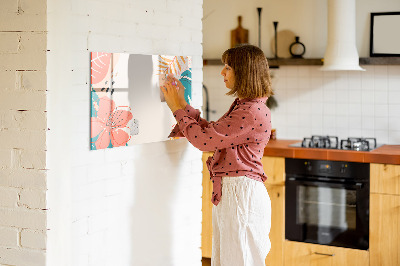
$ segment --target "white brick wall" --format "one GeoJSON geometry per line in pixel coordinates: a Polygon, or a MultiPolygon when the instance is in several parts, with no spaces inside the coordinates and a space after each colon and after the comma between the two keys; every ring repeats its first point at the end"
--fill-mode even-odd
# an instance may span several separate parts
{"type": "Polygon", "coordinates": [[[149,144],[132,147],[92,152],[89,151],[89,51],[101,51],[158,54],[184,54],[193,56],[193,105],[201,106],[202,58],[202,0],[197,0],[117,1],[22,1],[6,0],[1,3],[0,38],[0,131],[0,244],[0,265],[200,265],[201,179],[201,153],[193,148],[184,140],[149,144]]]}
{"type": "MultiPolygon", "coordinates": [[[[189,145],[185,139],[95,151],[89,151],[89,119],[90,113],[89,76],[89,51],[100,51],[151,54],[180,54],[193,56],[193,96],[196,100],[193,105],[201,106],[202,60],[202,0],[134,0],[93,0],[71,0],[67,1],[55,0],[48,2],[48,51],[47,82],[48,92],[47,105],[48,121],[46,167],[48,171],[48,185],[47,202],[48,214],[47,264],[60,266],[81,265],[127,265],[201,265],[200,237],[201,231],[201,153],[189,145]]],[[[40,206],[40,202],[30,202],[36,206],[40,206]]]]}
{"type": "Polygon", "coordinates": [[[23,1],[6,0],[1,2],[0,15],[0,81],[0,145],[0,265],[45,265],[45,249],[47,217],[46,208],[46,132],[47,128],[46,117],[46,51],[47,47],[46,20],[46,0],[33,1],[23,1]]]}

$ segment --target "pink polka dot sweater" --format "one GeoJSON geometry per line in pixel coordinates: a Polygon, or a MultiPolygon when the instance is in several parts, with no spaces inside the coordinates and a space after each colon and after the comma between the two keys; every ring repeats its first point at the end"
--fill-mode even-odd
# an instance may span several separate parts
{"type": "Polygon", "coordinates": [[[188,104],[184,110],[180,109],[174,112],[174,116],[179,124],[172,131],[169,137],[186,137],[191,144],[202,151],[214,151],[214,155],[208,158],[207,163],[213,185],[213,193],[211,201],[214,205],[218,205],[222,197],[221,181],[224,176],[245,176],[263,182],[267,179],[263,169],[261,162],[263,155],[264,149],[269,140],[271,127],[271,120],[270,111],[266,105],[267,97],[263,98],[235,100],[228,111],[217,122],[209,122],[200,117],[200,111],[195,109],[188,104]]]}

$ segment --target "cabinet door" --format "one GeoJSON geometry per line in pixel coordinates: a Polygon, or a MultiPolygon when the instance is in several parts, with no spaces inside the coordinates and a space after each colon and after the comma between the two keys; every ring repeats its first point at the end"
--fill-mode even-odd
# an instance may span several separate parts
{"type": "Polygon", "coordinates": [[[268,178],[267,179],[265,183],[267,184],[280,185],[284,185],[285,183],[285,158],[281,157],[276,157],[264,156],[262,159],[263,168],[268,178]]]}
{"type": "Polygon", "coordinates": [[[400,265],[400,196],[377,194],[371,194],[370,199],[370,254],[371,266],[389,266],[400,265]]]}
{"type": "Polygon", "coordinates": [[[210,177],[208,169],[206,165],[206,162],[209,156],[213,156],[211,152],[204,152],[202,157],[203,165],[203,179],[202,184],[203,188],[202,197],[202,241],[201,239],[202,245],[202,257],[211,258],[212,250],[212,207],[213,205],[211,201],[212,191],[212,184],[210,181],[210,177]]]}
{"type": "Polygon", "coordinates": [[[320,245],[297,242],[289,241],[285,241],[285,266],[365,266],[369,265],[369,255],[368,251],[344,248],[320,245]]]}
{"type": "Polygon", "coordinates": [[[284,213],[285,199],[285,191],[284,186],[277,186],[265,184],[271,201],[271,206],[272,210],[271,215],[271,230],[269,236],[271,243],[271,249],[268,254],[266,258],[266,266],[276,266],[283,265],[284,236],[285,230],[284,224],[285,211],[284,213]]]}
{"type": "Polygon", "coordinates": [[[400,195],[400,165],[380,164],[370,164],[370,182],[371,180],[370,189],[371,193],[380,193],[396,195],[400,195]]]}

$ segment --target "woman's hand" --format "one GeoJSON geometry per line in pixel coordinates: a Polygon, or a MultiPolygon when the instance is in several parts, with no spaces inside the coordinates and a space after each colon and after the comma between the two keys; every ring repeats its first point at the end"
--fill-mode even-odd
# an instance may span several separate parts
{"type": "Polygon", "coordinates": [[[185,108],[187,103],[186,102],[184,98],[184,87],[180,81],[168,75],[166,83],[161,88],[161,89],[163,93],[167,104],[173,113],[177,110],[179,109],[183,109],[185,108]]]}
{"type": "Polygon", "coordinates": [[[169,75],[168,77],[172,79],[173,83],[177,84],[178,86],[178,93],[180,105],[184,108],[186,107],[187,103],[185,99],[185,88],[181,82],[177,79],[172,76],[174,75],[169,75]]]}

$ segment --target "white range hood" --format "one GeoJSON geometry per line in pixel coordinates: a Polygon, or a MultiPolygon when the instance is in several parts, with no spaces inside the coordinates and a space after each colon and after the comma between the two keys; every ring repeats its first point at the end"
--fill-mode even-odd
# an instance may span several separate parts
{"type": "Polygon", "coordinates": [[[356,8],[355,0],[328,0],[328,41],[323,63],[324,65],[319,69],[325,71],[332,71],[349,70],[366,71],[359,66],[359,58],[356,46],[356,22],[355,17],[356,13],[355,6],[356,8]]]}

